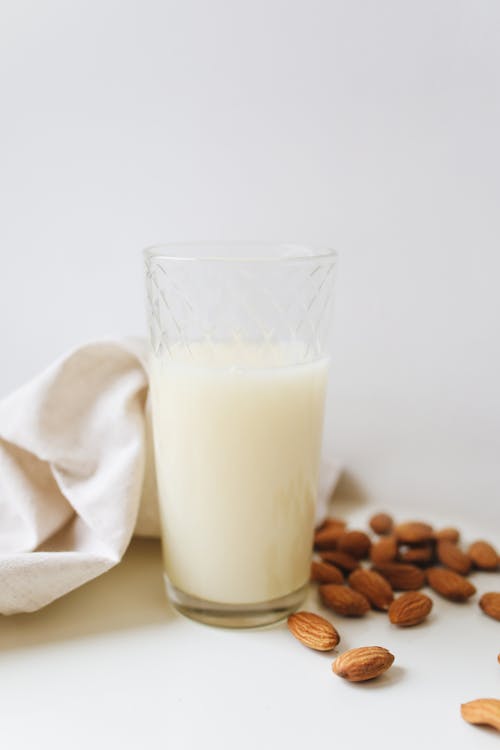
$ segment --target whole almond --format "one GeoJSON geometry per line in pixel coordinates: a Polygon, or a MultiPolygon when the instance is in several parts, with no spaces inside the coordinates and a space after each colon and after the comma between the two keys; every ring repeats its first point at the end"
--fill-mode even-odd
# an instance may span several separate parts
{"type": "Polygon", "coordinates": [[[500,592],[490,592],[483,594],[479,602],[481,609],[489,616],[496,620],[500,621],[500,592]]]}
{"type": "Polygon", "coordinates": [[[338,539],[344,534],[344,527],[334,524],[328,525],[315,533],[314,538],[314,549],[319,551],[324,550],[332,550],[337,548],[338,539]]]}
{"type": "Polygon", "coordinates": [[[396,537],[400,543],[410,545],[423,543],[429,541],[433,538],[433,528],[429,524],[417,521],[411,521],[396,526],[395,531],[396,537]]]}
{"type": "Polygon", "coordinates": [[[372,647],[362,647],[349,650],[340,655],[332,664],[332,669],[335,674],[352,682],[360,682],[376,678],[389,669],[394,661],[394,656],[386,649],[382,647],[374,646],[372,647]]]}
{"type": "Polygon", "coordinates": [[[500,731],[500,700],[491,698],[484,698],[471,701],[461,705],[461,714],[465,721],[474,724],[488,725],[500,731]]]}
{"type": "Polygon", "coordinates": [[[434,567],[427,570],[427,579],[430,586],[440,595],[452,601],[461,602],[465,601],[476,592],[476,588],[464,577],[453,571],[443,568],[434,567]]]}
{"type": "Polygon", "coordinates": [[[394,598],[393,592],[391,587],[386,579],[376,572],[368,569],[359,569],[352,572],[349,576],[348,581],[351,588],[365,596],[374,608],[382,610],[387,610],[394,598]]]}
{"type": "Polygon", "coordinates": [[[318,532],[328,527],[337,526],[335,527],[346,528],[346,522],[342,519],[335,517],[327,516],[315,529],[315,531],[318,532]]]}
{"type": "Polygon", "coordinates": [[[351,555],[345,552],[334,550],[328,551],[320,552],[320,556],[323,561],[327,563],[333,564],[345,572],[351,572],[359,567],[359,562],[351,555]]]}
{"type": "Polygon", "coordinates": [[[333,565],[323,562],[319,562],[313,561],[311,565],[311,580],[320,583],[333,583],[342,584],[344,580],[344,577],[340,569],[333,565]]]}
{"type": "Polygon", "coordinates": [[[416,590],[421,588],[425,583],[425,575],[424,571],[414,565],[405,563],[379,563],[373,569],[385,578],[395,590],[416,590]]]}
{"type": "Polygon", "coordinates": [[[470,572],[471,564],[471,558],[466,554],[453,542],[446,540],[440,540],[437,544],[437,556],[440,562],[446,567],[462,575],[466,575],[470,572]]]}
{"type": "Polygon", "coordinates": [[[390,535],[382,538],[372,544],[370,551],[370,559],[376,564],[390,562],[394,561],[396,559],[398,552],[398,548],[395,536],[390,535]]]}
{"type": "Polygon", "coordinates": [[[335,584],[324,584],[319,587],[320,598],[325,606],[344,616],[355,617],[363,616],[369,611],[370,605],[366,597],[346,586],[335,584]]]}
{"type": "Polygon", "coordinates": [[[424,546],[414,547],[409,547],[399,552],[398,559],[402,562],[419,565],[425,565],[432,562],[434,554],[433,549],[429,544],[424,546]]]}
{"type": "Polygon", "coordinates": [[[419,592],[411,591],[401,595],[390,605],[388,614],[391,623],[401,627],[407,627],[416,625],[422,622],[428,615],[432,609],[433,605],[432,599],[425,594],[419,592]]]}
{"type": "Polygon", "coordinates": [[[356,530],[348,531],[339,537],[337,547],[339,551],[345,552],[351,555],[357,559],[361,559],[367,556],[371,546],[371,541],[367,534],[364,532],[356,530]]]}
{"type": "Polygon", "coordinates": [[[310,612],[302,611],[290,615],[287,622],[290,633],[302,643],[310,648],[320,651],[329,651],[336,647],[340,640],[340,637],[333,625],[324,618],[316,614],[310,612]]]}
{"type": "Polygon", "coordinates": [[[469,556],[476,567],[482,570],[495,570],[498,566],[498,556],[494,547],[486,541],[480,540],[470,545],[468,552],[469,556]]]}
{"type": "Polygon", "coordinates": [[[453,527],[445,527],[435,532],[434,535],[435,540],[445,540],[450,541],[456,543],[459,541],[460,535],[459,531],[453,527]]]}
{"type": "Polygon", "coordinates": [[[381,512],[376,514],[372,516],[369,522],[371,528],[376,534],[381,535],[386,535],[391,533],[393,526],[393,519],[389,514],[381,512]]]}

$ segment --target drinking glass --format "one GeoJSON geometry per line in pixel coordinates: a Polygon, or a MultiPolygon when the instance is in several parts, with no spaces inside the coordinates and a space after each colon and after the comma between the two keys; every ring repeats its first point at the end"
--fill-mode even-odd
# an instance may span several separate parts
{"type": "Polygon", "coordinates": [[[206,623],[231,627],[259,626],[284,618],[302,603],[309,578],[329,358],[327,345],[331,321],[336,255],[334,251],[283,244],[255,243],[174,243],[145,249],[145,262],[151,348],[150,370],[155,458],[159,495],[165,580],[168,597],[180,612],[206,623]]]}

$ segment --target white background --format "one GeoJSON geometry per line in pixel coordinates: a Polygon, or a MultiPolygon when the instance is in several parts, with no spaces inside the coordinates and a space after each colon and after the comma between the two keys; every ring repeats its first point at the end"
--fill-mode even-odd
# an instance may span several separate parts
{"type": "MultiPolygon", "coordinates": [[[[140,248],[158,241],[196,239],[270,239],[327,244],[340,250],[333,372],[327,431],[328,451],[347,471],[345,494],[387,507],[416,508],[454,522],[473,515],[498,541],[500,480],[498,465],[500,442],[500,4],[495,0],[377,0],[232,1],[3,0],[0,10],[0,252],[0,397],[24,381],[64,350],[93,337],[146,333],[140,248]]],[[[315,705],[328,712],[328,702],[314,694],[312,674],[297,671],[283,651],[274,676],[265,673],[284,634],[262,641],[248,634],[244,640],[176,622],[179,635],[164,674],[179,674],[184,688],[157,673],[152,684],[164,687],[168,712],[177,707],[170,747],[180,748],[182,726],[201,742],[204,727],[227,697],[231,719],[226,727],[239,747],[256,746],[261,729],[276,743],[282,729],[289,745],[307,739],[304,726],[317,727],[315,705]],[[238,699],[252,703],[252,693],[262,695],[259,710],[242,712],[243,727],[236,722],[238,699]],[[239,689],[214,687],[205,670],[220,674],[239,689]],[[212,714],[194,718],[193,703],[203,706],[208,694],[212,714]],[[298,734],[286,728],[302,709],[306,713],[298,734]],[[304,680],[309,692],[291,699],[291,686],[304,680]],[[188,673],[182,671],[182,651],[194,652],[202,661],[188,660],[188,673]],[[254,681],[245,689],[240,684],[250,661],[254,681]]],[[[121,741],[136,747],[152,712],[160,739],[161,692],[133,693],[126,698],[126,654],[130,652],[132,685],[141,680],[141,650],[152,644],[145,662],[151,669],[166,647],[161,637],[137,631],[129,642],[88,640],[75,651],[48,645],[42,650],[12,651],[6,679],[18,675],[7,709],[13,726],[22,726],[23,693],[35,666],[77,686],[74,707],[70,691],[54,692],[71,727],[78,723],[80,701],[91,700],[93,679],[105,685],[107,657],[115,671],[109,687],[111,715],[121,741]]],[[[493,686],[493,666],[469,657],[469,674],[478,666],[471,692],[458,689],[460,675],[450,651],[447,682],[422,673],[422,682],[370,694],[387,697],[368,716],[379,716],[379,738],[386,727],[388,706],[407,690],[398,710],[409,720],[431,710],[434,726],[466,747],[491,747],[495,738],[462,725],[456,717],[457,703],[493,686]],[[427,698],[430,678],[441,693],[456,685],[441,726],[436,693],[427,698]]],[[[364,726],[363,707],[356,701],[341,709],[346,694],[332,696],[331,723],[342,709],[357,726],[364,726]]],[[[74,619],[59,610],[25,622],[26,633],[44,632],[43,616],[72,631],[74,619]]],[[[84,720],[89,743],[105,720],[105,698],[84,720]]],[[[79,592],[68,599],[81,617],[89,594],[79,592]]],[[[414,742],[427,738],[432,724],[424,723],[414,742]]],[[[457,657],[472,644],[454,641],[457,657]]],[[[51,691],[44,694],[39,722],[51,691]]]]}

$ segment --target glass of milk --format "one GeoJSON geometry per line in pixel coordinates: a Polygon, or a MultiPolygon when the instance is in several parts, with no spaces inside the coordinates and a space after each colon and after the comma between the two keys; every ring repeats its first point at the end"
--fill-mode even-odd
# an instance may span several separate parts
{"type": "Polygon", "coordinates": [[[325,400],[329,364],[328,343],[332,309],[336,254],[332,251],[285,244],[245,243],[180,243],[147,248],[145,257],[151,348],[151,389],[155,456],[161,516],[165,580],[168,596],[180,612],[206,623],[230,627],[260,626],[281,619],[299,606],[305,595],[309,578],[325,400]]]}

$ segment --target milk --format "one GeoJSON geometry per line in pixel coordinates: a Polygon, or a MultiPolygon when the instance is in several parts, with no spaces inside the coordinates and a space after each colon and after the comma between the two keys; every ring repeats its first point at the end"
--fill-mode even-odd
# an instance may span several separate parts
{"type": "Polygon", "coordinates": [[[153,423],[158,484],[162,522],[165,570],[170,582],[181,591],[205,600],[227,604],[244,604],[264,602],[287,595],[303,586],[309,577],[328,360],[298,365],[296,347],[195,343],[151,360],[153,423]]]}

